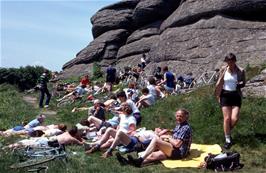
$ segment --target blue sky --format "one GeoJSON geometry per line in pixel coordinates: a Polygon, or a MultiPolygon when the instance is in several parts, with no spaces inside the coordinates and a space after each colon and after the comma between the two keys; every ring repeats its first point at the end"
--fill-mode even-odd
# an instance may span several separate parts
{"type": "Polygon", "coordinates": [[[92,39],[90,18],[94,14],[101,8],[105,6],[120,1],[118,0],[89,0],[85,1],[61,0],[42,0],[44,1],[36,0],[29,1],[23,0],[1,0],[1,48],[0,67],[17,67],[29,65],[41,65],[51,70],[55,70],[60,71],[63,64],[74,58],[76,54],[83,48],[87,46],[92,39]]]}

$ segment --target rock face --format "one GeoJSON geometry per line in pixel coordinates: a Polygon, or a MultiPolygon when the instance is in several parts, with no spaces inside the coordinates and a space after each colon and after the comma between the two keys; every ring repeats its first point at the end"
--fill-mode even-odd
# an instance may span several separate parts
{"type": "Polygon", "coordinates": [[[228,0],[224,1],[218,0],[125,0],[103,8],[96,13],[91,19],[93,25],[92,32],[95,39],[85,48],[79,52],[74,59],[66,63],[63,67],[63,77],[65,71],[75,68],[80,64],[90,64],[98,60],[103,67],[109,64],[115,64],[119,67],[138,64],[143,53],[147,56],[149,60],[146,72],[151,72],[155,66],[169,65],[171,71],[178,73],[182,73],[193,72],[200,75],[202,71],[212,70],[221,66],[224,58],[227,53],[232,52],[236,54],[239,65],[243,67],[247,65],[255,65],[266,63],[266,0],[228,0]]]}
{"type": "Polygon", "coordinates": [[[266,98],[266,69],[264,69],[261,73],[260,75],[256,76],[247,82],[245,87],[242,89],[243,95],[244,96],[261,97],[266,98]]]}

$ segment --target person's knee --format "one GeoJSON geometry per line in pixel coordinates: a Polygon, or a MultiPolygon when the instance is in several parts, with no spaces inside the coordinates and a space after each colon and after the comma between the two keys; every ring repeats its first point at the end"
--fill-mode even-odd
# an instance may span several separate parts
{"type": "Polygon", "coordinates": [[[110,127],[108,127],[106,131],[106,133],[110,133],[114,131],[114,129],[110,127]]]}
{"type": "Polygon", "coordinates": [[[227,117],[224,117],[224,122],[226,123],[230,123],[231,122],[231,118],[229,116],[225,116],[227,117]]]}
{"type": "Polygon", "coordinates": [[[121,138],[124,134],[124,132],[122,131],[118,131],[117,134],[118,138],[121,138]]]}

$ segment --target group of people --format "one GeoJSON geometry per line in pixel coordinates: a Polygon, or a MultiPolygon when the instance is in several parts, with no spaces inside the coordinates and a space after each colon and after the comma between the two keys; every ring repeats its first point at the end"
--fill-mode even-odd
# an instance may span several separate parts
{"type": "MultiPolygon", "coordinates": [[[[43,144],[48,145],[55,140],[61,144],[75,144],[84,145],[86,154],[90,154],[101,149],[108,149],[101,155],[105,158],[113,156],[113,150],[119,145],[123,145],[127,151],[145,151],[137,159],[130,155],[126,158],[118,152],[116,155],[117,160],[122,164],[128,164],[139,167],[144,164],[160,160],[168,159],[181,159],[185,157],[189,154],[190,147],[192,140],[192,130],[188,122],[189,117],[189,113],[185,108],[177,109],[175,113],[176,126],[173,130],[157,128],[154,130],[137,129],[143,119],[140,109],[154,105],[155,101],[174,91],[176,78],[166,65],[163,69],[163,74],[158,73],[148,79],[148,85],[141,90],[142,96],[139,97],[139,92],[135,82],[129,83],[128,88],[115,94],[108,101],[103,102],[97,99],[93,101],[93,107],[87,108],[76,108],[72,110],[74,112],[78,110],[88,110],[88,118],[82,120],[73,128],[67,131],[63,124],[52,126],[62,131],[53,137],[49,137],[41,135],[41,138],[30,141],[26,140],[11,146],[34,144],[41,145],[43,144]],[[89,144],[85,142],[91,132],[95,132],[96,137],[94,142],[89,144]],[[112,118],[106,119],[105,115],[107,111],[113,114],[112,118]]],[[[224,128],[225,140],[224,148],[229,149],[233,144],[231,133],[236,124],[239,119],[239,115],[241,104],[241,88],[245,86],[245,74],[244,70],[236,65],[236,56],[230,52],[225,58],[226,65],[221,68],[219,78],[216,85],[215,94],[222,110],[224,119],[223,124],[224,128]]],[[[32,134],[28,132],[37,131],[36,126],[25,125],[20,127],[18,131],[14,128],[0,133],[3,135],[12,134],[32,134]]],[[[116,69],[111,66],[107,68],[106,84],[110,86],[110,92],[115,81],[116,69]]],[[[42,104],[43,93],[46,93],[47,81],[43,73],[43,89],[41,93],[40,108],[42,104]]],[[[85,88],[90,84],[88,77],[84,77],[81,81],[78,87],[85,88]]],[[[48,126],[40,129],[46,134],[45,130],[51,128],[48,126]]],[[[48,93],[47,101],[48,103],[50,98],[48,93]]],[[[74,89],[74,93],[79,92],[74,89]]],[[[146,68],[143,64],[142,69],[146,68]]]]}

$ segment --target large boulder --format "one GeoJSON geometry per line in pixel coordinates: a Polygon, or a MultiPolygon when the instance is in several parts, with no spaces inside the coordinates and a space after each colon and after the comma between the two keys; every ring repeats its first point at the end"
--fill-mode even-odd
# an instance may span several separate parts
{"type": "Polygon", "coordinates": [[[155,35],[150,37],[144,38],[143,38],[134,42],[127,44],[121,47],[118,52],[117,57],[118,60],[126,57],[138,54],[141,54],[149,52],[151,47],[153,43],[158,41],[159,36],[157,35],[155,35]]]}
{"type": "Polygon", "coordinates": [[[140,27],[149,23],[156,22],[154,21],[162,20],[168,17],[179,5],[181,0],[141,0],[137,5],[133,13],[133,16],[132,16],[134,24],[136,27],[140,27]]]}
{"type": "Polygon", "coordinates": [[[210,19],[203,19],[194,24],[181,27],[169,28],[163,32],[157,40],[152,46],[150,52],[151,63],[156,63],[159,65],[166,64],[170,65],[175,72],[179,73],[194,72],[198,74],[206,70],[213,70],[220,67],[226,54],[232,52],[236,54],[238,60],[238,64],[244,67],[248,64],[253,65],[257,65],[266,61],[266,23],[264,22],[245,21],[232,19],[221,16],[216,16],[210,19]]]}
{"type": "Polygon", "coordinates": [[[99,10],[96,14],[91,17],[91,22],[93,26],[92,29],[92,33],[94,38],[96,38],[102,34],[108,31],[118,29],[124,29],[131,30],[133,25],[132,24],[132,19],[133,11],[139,0],[125,0],[106,7],[99,10]]]}
{"type": "Polygon", "coordinates": [[[127,40],[127,44],[128,44],[135,41],[139,40],[145,37],[149,37],[153,35],[159,35],[160,33],[160,26],[162,22],[163,21],[156,21],[156,22],[149,24],[139,29],[138,29],[135,31],[129,36],[127,40]]]}
{"type": "Polygon", "coordinates": [[[243,95],[243,96],[260,97],[266,98],[266,69],[264,69],[261,73],[260,75],[254,77],[246,83],[246,86],[242,89],[243,95]]]}
{"type": "Polygon", "coordinates": [[[161,27],[161,31],[171,27],[175,27],[182,26],[194,23],[203,18],[210,18],[216,15],[228,15],[234,17],[238,17],[239,19],[258,20],[266,20],[266,0],[223,0],[225,1],[217,0],[204,0],[204,2],[201,0],[187,0],[179,6],[180,7],[165,20],[161,27]]]}
{"type": "Polygon", "coordinates": [[[123,45],[124,45],[129,34],[127,30],[121,29],[117,29],[119,30],[112,30],[103,34],[91,42],[87,47],[82,50],[77,54],[75,59],[73,59],[65,64],[64,63],[63,69],[69,68],[76,64],[86,64],[91,63],[94,61],[99,61],[103,59],[116,59],[116,55],[119,48],[123,45]]]}
{"type": "Polygon", "coordinates": [[[182,73],[193,72],[198,75],[207,70],[212,70],[220,67],[223,63],[223,58],[229,51],[237,54],[238,64],[245,68],[247,64],[254,65],[265,63],[266,55],[266,0],[227,0],[225,1],[217,0],[125,0],[100,9],[91,19],[93,26],[93,34],[95,39],[72,60],[64,65],[64,70],[78,64],[92,63],[94,61],[100,61],[100,65],[105,66],[112,64],[116,64],[120,67],[138,64],[144,53],[150,60],[145,71],[149,73],[156,66],[169,65],[170,69],[177,73],[182,73]],[[119,40],[114,42],[110,40],[119,40]]]}

